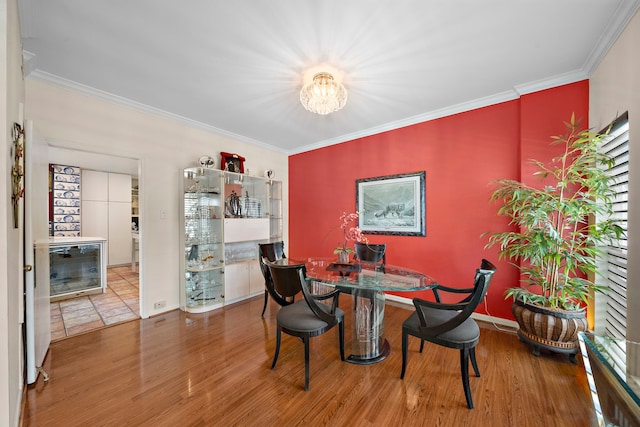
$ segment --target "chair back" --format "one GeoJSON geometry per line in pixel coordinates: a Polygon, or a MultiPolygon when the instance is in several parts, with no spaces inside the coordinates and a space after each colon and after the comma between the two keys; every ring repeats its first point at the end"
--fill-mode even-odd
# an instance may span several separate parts
{"type": "Polygon", "coordinates": [[[271,280],[269,271],[268,267],[264,264],[263,259],[264,258],[269,261],[273,262],[286,257],[284,253],[284,244],[282,240],[278,242],[259,244],[259,262],[262,273],[265,280],[265,286],[269,289],[271,280]]]}
{"type": "MultiPolygon", "coordinates": [[[[284,245],[283,241],[259,244],[259,263],[261,271],[265,280],[265,287],[270,296],[281,306],[289,305],[294,301],[289,299],[298,293],[297,292],[287,295],[281,294],[275,290],[269,268],[265,262],[273,262],[286,257],[284,250],[284,245]]],[[[266,307],[266,298],[265,300],[265,309],[266,307]]]]}
{"type": "Polygon", "coordinates": [[[382,261],[381,267],[384,268],[386,261],[386,244],[373,244],[360,242],[356,242],[354,245],[355,256],[354,259],[357,260],[358,259],[365,262],[372,262],[376,263],[382,261]]]}
{"type": "Polygon", "coordinates": [[[450,330],[462,324],[466,319],[470,317],[485,296],[489,286],[492,277],[497,268],[489,261],[483,259],[480,268],[476,269],[475,277],[471,295],[459,302],[454,304],[440,304],[443,309],[452,310],[459,310],[457,315],[438,325],[429,325],[426,320],[427,317],[424,310],[428,310],[427,306],[434,308],[432,303],[423,304],[419,298],[415,298],[413,301],[420,320],[421,328],[421,332],[430,335],[437,335],[450,330]]]}
{"type": "Polygon", "coordinates": [[[259,244],[260,257],[264,257],[271,262],[287,257],[284,253],[284,244],[282,240],[277,242],[259,244]]]}
{"type": "Polygon", "coordinates": [[[268,266],[276,292],[284,296],[292,296],[302,291],[306,303],[316,316],[331,325],[339,323],[335,315],[338,299],[334,297],[334,304],[331,306],[317,302],[320,300],[328,299],[338,293],[338,291],[334,291],[330,293],[316,296],[312,295],[306,280],[306,268],[304,264],[282,265],[275,264],[265,260],[265,264],[268,266]]]}

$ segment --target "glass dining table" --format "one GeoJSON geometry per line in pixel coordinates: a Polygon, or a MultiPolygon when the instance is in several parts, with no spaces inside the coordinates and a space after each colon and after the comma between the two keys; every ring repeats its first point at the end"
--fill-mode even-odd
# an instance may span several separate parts
{"type": "Polygon", "coordinates": [[[306,266],[307,281],[315,292],[322,292],[318,289],[318,284],[338,288],[341,292],[351,294],[353,303],[353,318],[352,322],[351,353],[347,358],[348,362],[356,364],[373,364],[383,360],[390,354],[390,346],[384,335],[384,323],[385,291],[403,292],[408,291],[421,291],[430,289],[437,285],[436,281],[429,276],[414,270],[388,264],[383,267],[375,263],[359,262],[350,265],[336,264],[334,259],[324,258],[309,258],[305,260],[299,260],[286,258],[275,262],[288,265],[302,264],[306,266]]]}

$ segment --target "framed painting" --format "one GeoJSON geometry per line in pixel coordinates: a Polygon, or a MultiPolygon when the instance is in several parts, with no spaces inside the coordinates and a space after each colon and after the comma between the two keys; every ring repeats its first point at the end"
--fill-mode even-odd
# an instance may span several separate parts
{"type": "Polygon", "coordinates": [[[425,171],[370,178],[356,180],[356,203],[359,214],[359,226],[364,233],[369,234],[419,236],[426,236],[426,218],[425,214],[426,206],[426,175],[425,171]]]}

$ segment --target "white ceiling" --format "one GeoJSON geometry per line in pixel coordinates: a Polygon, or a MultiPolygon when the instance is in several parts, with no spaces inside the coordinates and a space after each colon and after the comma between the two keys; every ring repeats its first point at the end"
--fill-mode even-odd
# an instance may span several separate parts
{"type": "Polygon", "coordinates": [[[18,0],[27,70],[30,76],[74,87],[175,118],[246,141],[288,153],[299,152],[510,99],[521,94],[587,78],[637,10],[640,0],[189,0],[18,0]],[[304,78],[323,65],[339,73],[348,91],[348,104],[338,112],[323,117],[304,110],[298,99],[304,78]]]}

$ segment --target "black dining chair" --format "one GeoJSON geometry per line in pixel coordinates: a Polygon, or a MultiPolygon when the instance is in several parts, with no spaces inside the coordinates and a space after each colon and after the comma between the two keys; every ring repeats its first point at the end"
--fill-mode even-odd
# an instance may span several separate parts
{"type": "Polygon", "coordinates": [[[473,409],[473,404],[469,381],[469,358],[473,367],[476,377],[480,376],[475,354],[475,348],[479,341],[480,331],[476,322],[469,317],[485,296],[490,282],[497,268],[490,262],[483,259],[480,267],[476,271],[473,287],[464,289],[447,287],[439,285],[433,288],[435,302],[428,301],[418,298],[412,299],[416,309],[402,325],[402,364],[401,379],[403,379],[406,371],[408,346],[408,336],[411,335],[421,339],[420,354],[426,341],[439,345],[460,350],[460,360],[462,381],[467,404],[469,409],[473,409]],[[456,303],[441,303],[441,296],[443,292],[461,295],[467,295],[456,303]]]}
{"type": "Polygon", "coordinates": [[[286,258],[284,251],[284,244],[282,240],[277,242],[259,244],[259,260],[260,266],[265,282],[264,304],[261,316],[263,317],[266,310],[269,294],[280,306],[289,305],[295,301],[295,296],[285,298],[274,290],[268,267],[263,263],[263,258],[271,262],[281,259],[286,258]]]}
{"type": "Polygon", "coordinates": [[[361,260],[359,261],[377,263],[381,262],[381,264],[376,267],[382,271],[384,271],[386,263],[386,244],[373,244],[361,242],[354,242],[354,261],[361,260]]]}
{"type": "Polygon", "coordinates": [[[304,264],[290,265],[279,265],[265,261],[268,266],[276,291],[280,294],[286,296],[302,292],[304,298],[292,304],[284,306],[277,313],[276,347],[271,369],[274,369],[279,355],[282,332],[299,338],[304,342],[305,372],[305,391],[309,391],[309,345],[310,337],[320,336],[338,324],[340,356],[344,362],[344,311],[338,307],[339,290],[335,289],[331,292],[320,295],[311,295],[306,279],[306,269],[304,264]],[[320,302],[327,299],[329,304],[320,302]]]}

